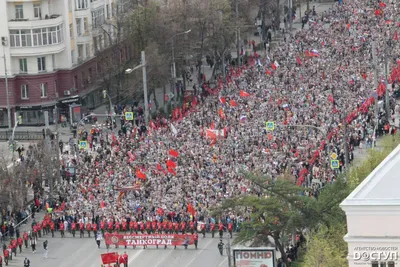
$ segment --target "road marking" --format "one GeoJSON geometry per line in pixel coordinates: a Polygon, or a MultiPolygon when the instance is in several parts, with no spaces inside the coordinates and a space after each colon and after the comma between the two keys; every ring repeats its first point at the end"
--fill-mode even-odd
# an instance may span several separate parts
{"type": "Polygon", "coordinates": [[[224,263],[228,258],[229,257],[225,257],[225,258],[221,263],[219,266],[222,266],[224,263]]]}
{"type": "Polygon", "coordinates": [[[165,258],[169,257],[172,253],[172,252],[176,250],[170,250],[170,252],[165,256],[160,259],[154,267],[156,267],[163,262],[165,258]]]}
{"type": "Polygon", "coordinates": [[[204,249],[208,247],[213,240],[214,239],[211,239],[206,246],[201,249],[197,254],[196,256],[192,258],[192,260],[184,267],[189,267],[194,260],[204,251],[204,249]]]}

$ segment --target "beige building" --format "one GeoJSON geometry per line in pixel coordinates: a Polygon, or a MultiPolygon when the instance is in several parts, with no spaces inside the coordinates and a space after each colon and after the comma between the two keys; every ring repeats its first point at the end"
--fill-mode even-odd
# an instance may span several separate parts
{"type": "Polygon", "coordinates": [[[362,266],[371,267],[389,267],[400,266],[400,229],[399,225],[400,221],[400,146],[398,146],[341,204],[341,208],[345,211],[347,219],[347,224],[348,232],[344,238],[348,245],[348,261],[350,267],[362,266]]]}

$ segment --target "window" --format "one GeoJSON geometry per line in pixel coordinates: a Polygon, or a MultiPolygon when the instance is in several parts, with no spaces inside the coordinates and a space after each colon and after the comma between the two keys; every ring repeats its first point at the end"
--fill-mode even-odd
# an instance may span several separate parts
{"type": "Polygon", "coordinates": [[[71,50],[71,61],[73,65],[75,62],[75,58],[74,60],[75,56],[75,51],[73,50],[71,50]]]}
{"type": "Polygon", "coordinates": [[[93,49],[95,53],[99,50],[98,49],[97,37],[93,37],[93,49]]]}
{"type": "Polygon", "coordinates": [[[41,98],[46,98],[48,95],[48,87],[47,83],[42,83],[41,82],[40,87],[41,98]]]}
{"type": "Polygon", "coordinates": [[[83,9],[87,9],[88,7],[88,0],[75,0],[75,6],[77,10],[83,9]]]}
{"type": "Polygon", "coordinates": [[[29,91],[28,84],[22,84],[21,87],[21,99],[29,99],[29,91]]]}
{"type": "Polygon", "coordinates": [[[15,5],[15,18],[18,19],[22,19],[24,18],[23,13],[23,5],[15,5]]]}
{"type": "Polygon", "coordinates": [[[84,26],[83,24],[84,28],[84,32],[87,33],[88,33],[88,18],[85,17],[84,20],[84,26]]]}
{"type": "Polygon", "coordinates": [[[51,44],[57,44],[63,42],[63,24],[55,27],[29,30],[10,30],[10,43],[11,47],[22,47],[43,46],[51,44]]]}
{"type": "Polygon", "coordinates": [[[87,43],[85,48],[86,50],[86,57],[89,58],[91,56],[90,51],[90,45],[88,44],[87,43]]]}
{"type": "Polygon", "coordinates": [[[81,61],[83,58],[83,46],[82,44],[78,44],[78,61],[81,61]]]}
{"type": "Polygon", "coordinates": [[[36,18],[40,18],[42,17],[41,12],[41,5],[40,3],[36,3],[33,5],[34,9],[34,17],[36,18]]]}
{"type": "Polygon", "coordinates": [[[70,38],[73,39],[74,39],[73,29],[73,25],[72,22],[69,26],[70,34],[70,38]]]}
{"type": "Polygon", "coordinates": [[[105,20],[104,7],[100,7],[92,12],[92,27],[95,28],[96,28],[104,24],[105,22],[105,20]]]}
{"type": "Polygon", "coordinates": [[[20,72],[21,73],[27,73],[28,69],[27,71],[27,58],[21,58],[20,60],[19,58],[20,72]]]}
{"type": "Polygon", "coordinates": [[[81,19],[79,18],[80,19],[76,19],[76,21],[77,35],[80,36],[81,34],[81,19]]]}
{"type": "Polygon", "coordinates": [[[40,57],[38,58],[37,59],[38,67],[38,71],[41,72],[47,71],[46,70],[46,58],[44,57],[40,57]]]}

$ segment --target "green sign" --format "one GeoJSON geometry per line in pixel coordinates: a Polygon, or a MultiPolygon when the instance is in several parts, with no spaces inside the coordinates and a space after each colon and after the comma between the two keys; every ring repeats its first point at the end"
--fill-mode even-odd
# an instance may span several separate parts
{"type": "Polygon", "coordinates": [[[273,122],[270,121],[268,122],[266,122],[266,130],[269,131],[273,131],[275,128],[275,122],[271,121],[273,122]]]}
{"type": "Polygon", "coordinates": [[[87,141],[80,140],[79,143],[79,148],[82,149],[86,149],[88,145],[87,142],[87,141]]]}
{"type": "Polygon", "coordinates": [[[338,169],[340,166],[339,160],[331,160],[331,168],[334,169],[338,169]]]}
{"type": "Polygon", "coordinates": [[[131,122],[134,118],[134,116],[133,112],[125,112],[125,120],[130,120],[131,122]]]}

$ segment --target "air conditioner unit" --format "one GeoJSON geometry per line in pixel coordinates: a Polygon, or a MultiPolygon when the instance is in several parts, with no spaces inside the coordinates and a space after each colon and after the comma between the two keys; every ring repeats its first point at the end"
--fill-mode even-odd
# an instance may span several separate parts
{"type": "Polygon", "coordinates": [[[70,96],[71,95],[71,91],[69,90],[65,90],[64,92],[64,96],[70,96]]]}

